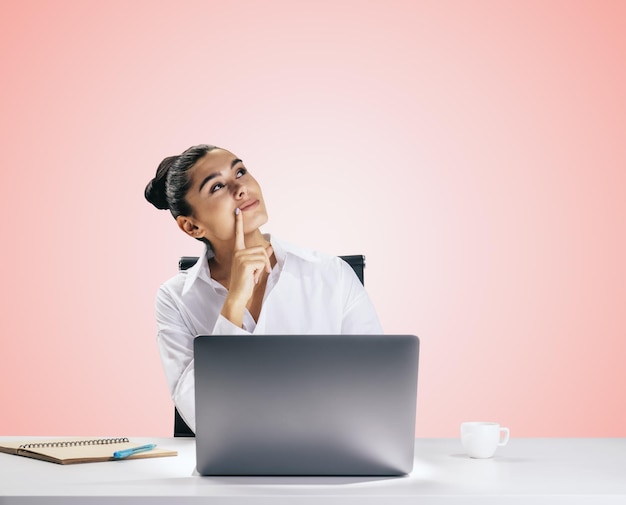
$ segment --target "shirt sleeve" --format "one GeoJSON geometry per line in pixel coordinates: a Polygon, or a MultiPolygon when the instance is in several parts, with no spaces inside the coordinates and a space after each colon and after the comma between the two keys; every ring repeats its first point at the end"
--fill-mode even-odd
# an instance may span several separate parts
{"type": "Polygon", "coordinates": [[[344,284],[345,293],[345,301],[341,327],[341,334],[384,334],[374,306],[363,286],[352,269],[341,260],[342,268],[342,276],[344,284]]]}
{"type": "MultiPolygon", "coordinates": [[[[191,323],[187,321],[172,295],[165,287],[161,287],[157,295],[156,302],[157,338],[160,355],[171,397],[181,416],[188,426],[195,432],[195,385],[193,347],[193,341],[197,335],[197,331],[191,323]]],[[[211,333],[215,335],[246,335],[251,334],[244,329],[236,326],[220,314],[211,333]]]]}
{"type": "Polygon", "coordinates": [[[188,426],[195,432],[195,402],[194,379],[193,341],[196,336],[190,325],[186,323],[180,311],[169,292],[162,287],[157,294],[156,303],[157,339],[160,355],[171,397],[181,416],[188,426]]]}
{"type": "Polygon", "coordinates": [[[232,322],[220,314],[216,322],[212,335],[250,335],[251,333],[244,328],[241,328],[232,323],[232,322]]]}

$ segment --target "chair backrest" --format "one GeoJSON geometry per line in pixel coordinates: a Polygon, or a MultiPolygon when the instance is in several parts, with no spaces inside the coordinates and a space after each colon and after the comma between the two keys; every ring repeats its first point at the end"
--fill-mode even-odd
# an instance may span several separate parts
{"type": "MultiPolygon", "coordinates": [[[[339,257],[349,264],[355,272],[361,283],[364,284],[365,256],[361,255],[348,255],[339,257]]],[[[174,437],[195,437],[194,433],[184,421],[175,407],[174,418],[174,437]]],[[[179,260],[178,267],[180,271],[186,270],[194,265],[197,261],[199,257],[189,256],[182,256],[179,260]]]]}
{"type": "MultiPolygon", "coordinates": [[[[339,256],[352,267],[362,284],[364,284],[365,255],[349,255],[345,256],[339,256]]],[[[193,266],[199,258],[195,256],[182,256],[179,260],[178,267],[180,271],[186,270],[193,266]]]]}

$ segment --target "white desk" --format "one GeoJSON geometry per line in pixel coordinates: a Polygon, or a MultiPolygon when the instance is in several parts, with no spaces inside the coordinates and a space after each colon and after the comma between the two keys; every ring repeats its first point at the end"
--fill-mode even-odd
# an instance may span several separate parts
{"type": "Polygon", "coordinates": [[[626,504],[626,439],[511,439],[507,447],[500,447],[495,458],[488,460],[474,460],[464,456],[458,439],[416,439],[415,466],[411,476],[398,478],[328,477],[203,477],[195,475],[195,439],[152,439],[132,438],[136,442],[155,441],[161,446],[178,450],[178,457],[72,465],[61,465],[0,453],[0,505],[51,504],[170,504],[204,503],[213,504],[340,504],[344,505],[397,504],[545,504],[626,504]]]}

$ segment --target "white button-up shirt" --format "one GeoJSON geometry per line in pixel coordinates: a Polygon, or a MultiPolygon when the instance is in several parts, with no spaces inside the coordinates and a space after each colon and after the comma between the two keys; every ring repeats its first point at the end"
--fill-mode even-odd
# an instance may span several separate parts
{"type": "Polygon", "coordinates": [[[246,309],[243,327],[237,327],[220,314],[228,291],[210,276],[208,261],[212,254],[210,248],[191,269],[180,272],[161,286],[156,297],[156,308],[159,351],[172,398],[186,424],[195,432],[195,408],[193,340],[197,335],[278,334],[382,334],[382,329],[372,303],[352,268],[340,258],[300,248],[266,235],[274,250],[276,264],[268,277],[261,311],[257,323],[246,309]]]}

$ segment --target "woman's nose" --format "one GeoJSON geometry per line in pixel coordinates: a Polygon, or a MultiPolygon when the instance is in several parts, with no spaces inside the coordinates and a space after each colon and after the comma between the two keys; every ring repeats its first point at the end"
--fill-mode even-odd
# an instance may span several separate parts
{"type": "Polygon", "coordinates": [[[238,183],[235,188],[235,196],[237,199],[241,199],[247,195],[247,189],[245,185],[241,183],[238,183]]]}

